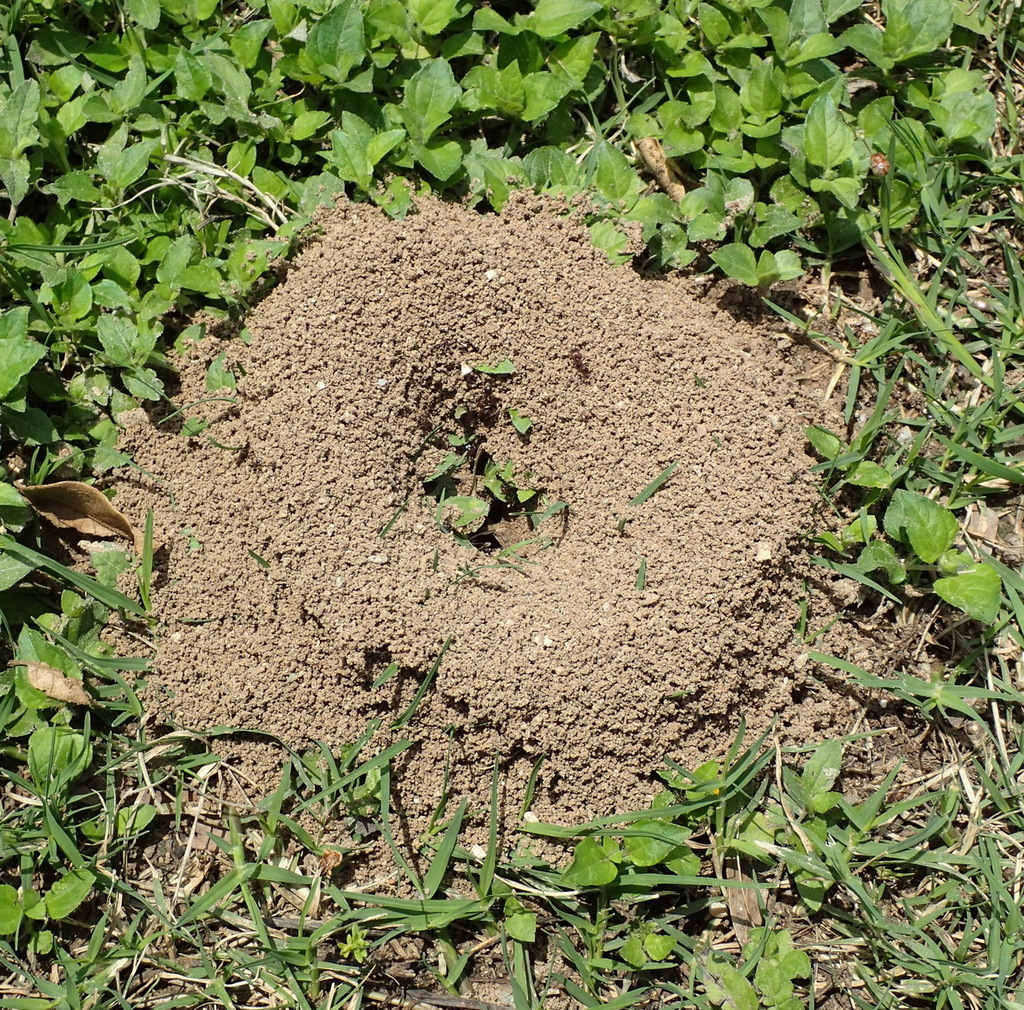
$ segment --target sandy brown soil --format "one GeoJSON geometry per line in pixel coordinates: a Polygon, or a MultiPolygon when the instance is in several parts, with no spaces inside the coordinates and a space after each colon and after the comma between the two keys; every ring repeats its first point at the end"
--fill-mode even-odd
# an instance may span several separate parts
{"type": "MultiPolygon", "coordinates": [[[[167,546],[154,599],[163,625],[150,698],[185,725],[256,727],[299,747],[314,737],[338,747],[356,738],[370,718],[397,719],[449,638],[434,684],[404,732],[419,742],[399,768],[402,808],[415,817],[434,809],[449,767],[451,792],[485,801],[495,755],[503,759],[505,816],[514,818],[535,759],[546,754],[533,809],[539,818],[567,822],[643,806],[658,788],[653,775],[666,755],[691,766],[723,752],[744,715],[754,733],[776,719],[789,737],[818,737],[846,709],[813,685],[794,630],[807,567],[803,540],[817,499],[801,430],[820,410],[820,387],[793,345],[729,312],[692,282],[644,279],[631,269],[610,267],[572,217],[546,212],[530,197],[512,202],[501,218],[427,200],[403,222],[361,205],[338,208],[277,290],[247,320],[252,345],[205,346],[183,365],[182,405],[205,399],[204,364],[225,346],[240,378],[235,404],[205,403],[186,412],[214,422],[206,434],[233,452],[140,419],[126,432],[125,447],[160,482],[118,495],[126,511],[155,507],[158,535],[167,546]],[[517,569],[497,567],[494,542],[533,535],[526,525],[498,525],[479,550],[457,544],[422,484],[446,450],[429,432],[460,432],[459,407],[479,433],[477,459],[511,460],[548,499],[569,505],[537,531],[554,541],[517,569]],[[642,506],[628,502],[671,463],[679,463],[673,477],[642,506]],[[468,368],[509,358],[515,374],[487,379],[468,368]],[[534,420],[529,435],[519,436],[508,419],[513,408],[534,420]],[[370,686],[393,662],[401,672],[379,688],[370,686]]],[[[249,769],[273,776],[262,746],[249,769]]]]}

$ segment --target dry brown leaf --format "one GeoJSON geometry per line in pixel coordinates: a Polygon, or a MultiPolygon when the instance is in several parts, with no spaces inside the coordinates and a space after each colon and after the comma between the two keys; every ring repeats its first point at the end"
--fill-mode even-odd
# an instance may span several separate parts
{"type": "Polygon", "coordinates": [[[648,170],[654,177],[661,189],[674,201],[679,202],[686,194],[686,188],[680,180],[678,173],[673,162],[665,156],[661,143],[656,138],[650,137],[635,140],[636,149],[648,170]]]}
{"type": "MultiPolygon", "coordinates": [[[[758,892],[756,888],[732,887],[723,889],[737,941],[742,945],[747,942],[751,928],[763,925],[763,918],[758,901],[758,892]]],[[[729,863],[724,867],[726,879],[746,881],[751,879],[742,868],[729,863]]]]}
{"type": "Polygon", "coordinates": [[[33,486],[16,485],[18,490],[38,513],[56,526],[64,528],[72,528],[86,535],[104,537],[119,536],[132,542],[136,553],[141,554],[144,547],[144,534],[130,523],[128,519],[95,487],[76,481],[64,481],[50,484],[33,486]]]}
{"type": "Polygon", "coordinates": [[[31,662],[10,662],[8,666],[24,666],[27,671],[27,678],[31,686],[57,701],[80,705],[89,706],[93,705],[93,700],[85,690],[82,681],[72,677],[68,677],[60,671],[43,663],[31,662]]]}

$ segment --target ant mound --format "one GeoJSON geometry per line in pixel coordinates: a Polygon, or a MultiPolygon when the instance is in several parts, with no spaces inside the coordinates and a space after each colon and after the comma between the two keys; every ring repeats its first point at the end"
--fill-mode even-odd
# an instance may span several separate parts
{"type": "Polygon", "coordinates": [[[336,748],[356,740],[375,718],[386,735],[418,742],[397,761],[398,800],[407,815],[430,814],[444,790],[486,802],[494,760],[502,762],[506,810],[518,812],[538,758],[547,756],[530,794],[539,818],[568,821],[642,807],[658,789],[655,774],[667,756],[689,767],[722,753],[744,718],[753,732],[777,722],[789,737],[808,738],[837,718],[835,703],[811,684],[796,632],[808,573],[804,543],[817,498],[801,428],[819,411],[796,347],[697,296],[694,282],[647,278],[608,263],[577,220],[525,195],[496,217],[428,199],[402,221],[367,206],[343,205],[325,217],[322,236],[296,259],[285,281],[250,314],[248,344],[207,341],[183,363],[181,399],[189,408],[160,427],[140,422],[126,432],[126,449],[158,480],[128,504],[155,509],[158,538],[167,546],[153,599],[163,627],[151,685],[170,716],[189,727],[256,727],[298,748],[319,739],[336,748]],[[208,392],[205,365],[221,351],[238,378],[237,391],[208,392]]]}

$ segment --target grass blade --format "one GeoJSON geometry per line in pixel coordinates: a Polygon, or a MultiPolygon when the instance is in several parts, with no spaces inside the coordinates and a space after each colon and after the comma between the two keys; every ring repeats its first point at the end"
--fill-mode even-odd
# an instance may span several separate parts
{"type": "Polygon", "coordinates": [[[463,820],[468,804],[468,798],[464,798],[461,802],[445,832],[429,868],[423,879],[423,894],[428,899],[434,898],[442,884],[450,863],[451,857],[457,843],[463,820]]]}
{"type": "Polygon", "coordinates": [[[636,496],[628,502],[628,506],[635,506],[643,503],[659,490],[668,480],[672,475],[678,466],[678,460],[669,465],[636,496]]]}
{"type": "Polygon", "coordinates": [[[67,567],[41,553],[22,545],[7,535],[0,535],[0,551],[20,562],[35,568],[45,569],[58,578],[74,586],[104,605],[112,609],[123,610],[141,617],[146,617],[146,611],[138,604],[120,592],[104,586],[94,579],[67,567]]]}
{"type": "Polygon", "coordinates": [[[437,657],[421,683],[408,707],[392,725],[391,729],[400,729],[407,725],[411,720],[415,712],[430,686],[439,669],[441,661],[453,641],[453,636],[448,636],[443,645],[437,657]]]}

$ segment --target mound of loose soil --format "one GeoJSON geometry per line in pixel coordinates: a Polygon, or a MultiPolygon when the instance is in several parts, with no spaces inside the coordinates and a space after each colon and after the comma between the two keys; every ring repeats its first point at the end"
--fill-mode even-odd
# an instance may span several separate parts
{"type": "MultiPolygon", "coordinates": [[[[341,206],[248,323],[252,343],[206,347],[184,365],[181,404],[205,399],[205,362],[225,348],[240,378],[235,404],[205,403],[187,411],[213,422],[205,435],[189,438],[146,421],[126,432],[126,446],[160,484],[118,497],[123,507],[153,507],[166,561],[154,596],[163,631],[152,684],[166,711],[190,727],[257,727],[300,747],[312,738],[346,745],[376,716],[387,725],[403,712],[449,639],[432,685],[404,731],[418,741],[400,769],[403,808],[414,815],[434,808],[449,769],[451,793],[486,797],[495,754],[503,760],[506,808],[514,815],[534,761],[546,754],[533,809],[540,818],[567,821],[643,806],[657,789],[653,774],[667,755],[689,766],[722,753],[744,715],[755,732],[777,717],[791,735],[816,736],[835,715],[832,701],[810,690],[794,635],[816,490],[807,477],[802,429],[817,409],[793,347],[696,294],[693,282],[642,279],[634,270],[611,267],[573,216],[545,211],[529,196],[493,217],[427,199],[402,222],[366,206],[341,206]],[[466,548],[445,528],[453,514],[424,494],[424,484],[448,450],[442,436],[475,430],[474,466],[509,461],[547,501],[569,504],[535,531],[495,506],[490,522],[466,548]],[[553,542],[522,548],[523,564],[501,568],[503,545],[543,534],[553,542]],[[673,462],[672,477],[642,505],[628,503],[673,462]],[[509,359],[512,375],[486,377],[471,366],[509,359]],[[510,408],[533,420],[532,430],[521,436],[509,421],[510,408]],[[379,687],[372,686],[393,663],[399,671],[379,687]]],[[[464,469],[450,491],[481,494],[481,484],[464,469]]]]}

